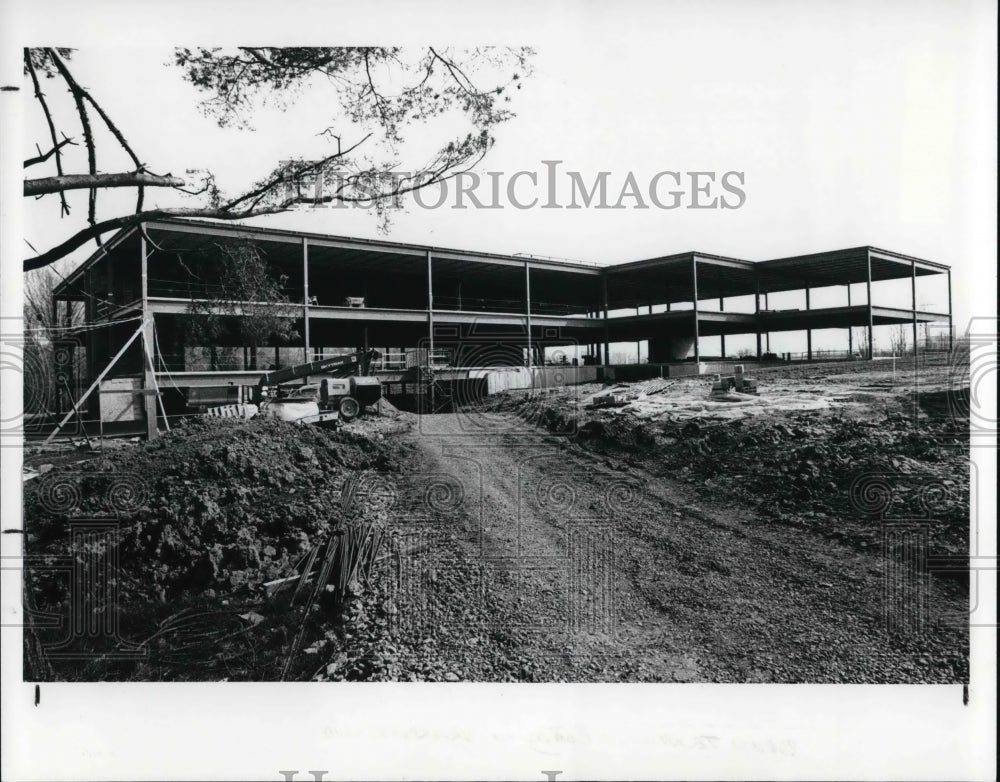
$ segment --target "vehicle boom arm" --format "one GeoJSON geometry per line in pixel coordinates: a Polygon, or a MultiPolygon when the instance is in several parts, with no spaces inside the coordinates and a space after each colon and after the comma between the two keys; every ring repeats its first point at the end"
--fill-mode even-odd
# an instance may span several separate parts
{"type": "Polygon", "coordinates": [[[276,385],[311,375],[324,373],[331,374],[331,370],[341,369],[347,371],[343,373],[349,375],[356,366],[359,370],[359,374],[367,374],[372,361],[380,357],[380,353],[373,349],[328,358],[272,371],[263,374],[258,383],[259,387],[276,385]]]}

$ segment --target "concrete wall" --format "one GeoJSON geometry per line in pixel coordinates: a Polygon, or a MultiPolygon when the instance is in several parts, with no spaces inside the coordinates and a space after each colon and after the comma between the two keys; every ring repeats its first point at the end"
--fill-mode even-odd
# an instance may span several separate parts
{"type": "Polygon", "coordinates": [[[649,339],[649,363],[665,363],[683,361],[694,348],[694,336],[689,337],[658,337],[649,339]]]}
{"type": "Polygon", "coordinates": [[[699,365],[692,362],[686,362],[681,364],[657,364],[623,365],[600,367],[599,380],[606,382],[636,382],[661,377],[666,378],[702,374],[706,372],[707,365],[703,362],[699,365]]]}
{"type": "Polygon", "coordinates": [[[480,376],[486,377],[488,393],[492,395],[501,391],[535,388],[540,389],[598,381],[600,368],[595,366],[586,367],[580,366],[546,366],[529,369],[521,367],[499,368],[469,371],[469,378],[480,376]]]}
{"type": "Polygon", "coordinates": [[[661,377],[676,377],[726,371],[731,365],[686,362],[682,364],[646,364],[607,366],[548,366],[529,369],[520,367],[468,370],[468,378],[485,378],[487,393],[491,395],[508,390],[541,389],[595,382],[636,382],[661,377]]]}

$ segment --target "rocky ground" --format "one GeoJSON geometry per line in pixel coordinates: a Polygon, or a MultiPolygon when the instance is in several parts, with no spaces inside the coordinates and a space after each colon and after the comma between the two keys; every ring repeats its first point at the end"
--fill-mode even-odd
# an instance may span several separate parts
{"type": "MultiPolygon", "coordinates": [[[[384,421],[362,433],[293,426],[273,419],[248,422],[193,418],[151,444],[108,441],[102,453],[69,460],[64,453],[28,453],[25,460],[42,474],[25,484],[26,601],[36,611],[86,621],[99,616],[96,632],[74,630],[67,645],[56,640],[68,635],[65,625],[49,631],[41,621],[33,623],[39,647],[55,649],[42,660],[30,655],[26,664],[40,663],[53,678],[278,678],[300,629],[308,630],[296,644],[321,631],[322,622],[304,621],[312,584],[304,584],[296,603],[288,605],[297,580],[281,581],[322,560],[332,535],[358,536],[386,549],[387,515],[379,488],[383,477],[398,469],[398,459],[385,437],[400,425],[384,421]],[[78,597],[73,590],[99,576],[105,567],[112,572],[109,596],[78,597]],[[118,639],[107,638],[108,602],[118,626],[118,639]],[[115,527],[111,539],[93,532],[109,522],[115,527]],[[83,537],[69,537],[75,527],[83,537]]],[[[352,582],[348,598],[333,600],[327,592],[318,595],[310,612],[340,612],[362,585],[352,582]]]]}
{"type": "Polygon", "coordinates": [[[513,394],[493,400],[492,409],[512,411],[553,431],[574,431],[577,440],[596,453],[623,453],[630,462],[651,464],[688,484],[704,497],[732,499],[755,509],[768,524],[783,523],[863,549],[876,550],[881,544],[884,522],[919,519],[929,532],[931,549],[943,556],[960,556],[968,551],[969,480],[968,385],[952,383],[946,367],[923,371],[915,382],[911,366],[888,371],[843,372],[802,368],[762,373],[759,397],[736,395],[714,397],[708,393],[711,379],[684,379],[620,408],[590,408],[591,397],[607,390],[596,386],[540,396],[513,394]]]}
{"type": "Polygon", "coordinates": [[[760,398],[711,399],[704,377],[620,388],[635,398],[623,407],[596,409],[587,404],[604,387],[580,387],[542,395],[506,394],[477,410],[419,418],[405,414],[363,419],[335,433],[273,422],[192,422],[153,444],[121,444],[90,460],[40,453],[27,456],[43,473],[25,484],[25,514],[28,599],[34,610],[66,615],[74,598],[60,566],[81,555],[68,541],[69,520],[116,518],[118,532],[118,639],[79,631],[66,646],[39,619],[26,635],[28,679],[241,680],[899,682],[959,682],[968,678],[967,576],[960,572],[969,537],[968,392],[943,369],[911,373],[864,367],[865,371],[800,367],[760,375],[760,398]],[[335,533],[356,541],[356,570],[335,562],[330,587],[318,589],[295,574],[317,572],[335,533]]]}

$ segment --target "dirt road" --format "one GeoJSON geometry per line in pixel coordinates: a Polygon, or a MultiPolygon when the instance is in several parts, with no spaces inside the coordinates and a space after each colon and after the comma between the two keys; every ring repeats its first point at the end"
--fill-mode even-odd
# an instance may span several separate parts
{"type": "Polygon", "coordinates": [[[548,434],[507,413],[423,416],[405,438],[408,454],[395,516],[404,539],[397,592],[390,608],[395,642],[425,649],[424,658],[439,657],[449,680],[825,682],[958,682],[967,678],[967,598],[954,585],[914,581],[890,558],[843,547],[813,532],[770,523],[748,509],[709,502],[652,464],[589,453],[572,438],[548,434]]]}

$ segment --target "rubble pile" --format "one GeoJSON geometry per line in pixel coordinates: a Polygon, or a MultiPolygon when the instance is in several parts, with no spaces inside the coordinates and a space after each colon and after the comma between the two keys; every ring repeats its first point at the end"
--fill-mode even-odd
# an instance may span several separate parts
{"type": "MultiPolygon", "coordinates": [[[[877,396],[857,392],[855,401],[821,390],[816,404],[809,404],[803,388],[794,390],[804,398],[780,406],[768,399],[733,405],[704,403],[696,413],[649,415],[649,405],[633,404],[613,410],[588,408],[568,396],[520,396],[494,402],[497,409],[508,409],[554,432],[575,434],[576,442],[591,450],[616,454],[631,463],[652,466],[688,483],[707,496],[716,495],[748,504],[768,521],[796,525],[869,551],[881,544],[883,522],[901,519],[925,523],[934,553],[960,556],[968,551],[969,488],[968,419],[953,415],[954,402],[943,403],[939,393],[922,393],[916,401],[911,394],[890,392],[877,396]]],[[[692,408],[690,400],[665,398],[656,402],[662,409],[692,408]]],[[[777,389],[778,399],[788,391],[777,389]]]]}
{"type": "Polygon", "coordinates": [[[947,424],[913,426],[913,421],[898,413],[867,422],[839,417],[790,413],[778,420],[745,419],[710,427],[663,445],[663,461],[681,477],[707,492],[725,491],[757,507],[763,517],[800,526],[866,550],[881,544],[882,523],[896,519],[926,521],[935,553],[955,555],[968,551],[968,491],[967,440],[962,432],[947,424]]]}
{"type": "Polygon", "coordinates": [[[331,432],[315,427],[297,427],[271,418],[246,422],[217,419],[190,420],[153,443],[118,448],[86,463],[81,470],[54,469],[24,486],[29,553],[52,556],[66,553],[69,523],[76,519],[113,516],[118,522],[119,588],[128,599],[153,599],[164,602],[181,596],[260,592],[265,582],[288,575],[309,549],[323,542],[335,526],[344,521],[341,498],[346,479],[360,477],[367,486],[360,511],[352,511],[352,520],[377,520],[380,476],[395,469],[394,457],[382,439],[343,431],[331,432]]]}

